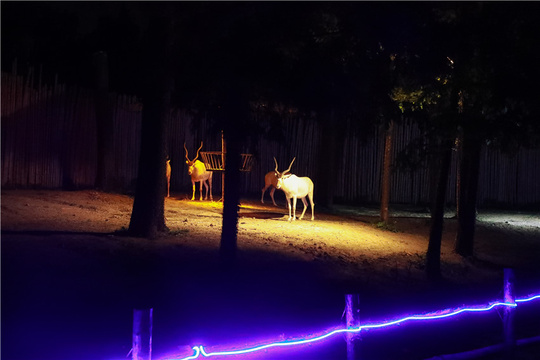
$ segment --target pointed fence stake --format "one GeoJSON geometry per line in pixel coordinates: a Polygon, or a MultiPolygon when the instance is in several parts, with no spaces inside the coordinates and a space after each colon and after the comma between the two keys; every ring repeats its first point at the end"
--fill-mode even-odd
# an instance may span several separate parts
{"type": "MultiPolygon", "coordinates": [[[[359,307],[360,299],[358,294],[346,294],[345,297],[346,306],[345,310],[346,322],[346,328],[354,328],[359,326],[360,322],[359,314],[360,312],[359,307]]],[[[354,345],[354,341],[361,336],[355,333],[346,333],[347,351],[347,360],[352,360],[356,359],[355,354],[354,345]]]]}
{"type": "Polygon", "coordinates": [[[152,346],[152,334],[153,312],[153,308],[148,309],[134,309],[133,318],[132,350],[132,360],[151,360],[152,346]]]}
{"type": "MultiPolygon", "coordinates": [[[[503,319],[504,333],[504,340],[506,356],[507,359],[510,360],[514,358],[514,354],[516,343],[513,324],[514,322],[514,318],[515,308],[513,307],[505,306],[504,311],[503,319]]],[[[515,279],[513,270],[509,268],[504,268],[504,303],[515,303],[514,282],[515,279]]]]}

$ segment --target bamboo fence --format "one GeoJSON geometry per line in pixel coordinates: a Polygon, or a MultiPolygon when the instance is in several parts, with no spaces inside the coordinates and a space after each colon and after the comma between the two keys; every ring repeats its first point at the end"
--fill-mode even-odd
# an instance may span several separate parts
{"type": "MultiPolygon", "coordinates": [[[[97,155],[96,124],[93,95],[89,90],[61,84],[56,79],[52,85],[42,84],[42,76],[30,68],[26,75],[1,72],[1,176],[3,188],[20,188],[81,189],[94,187],[96,179],[97,155]]],[[[282,120],[283,141],[258,139],[252,149],[245,149],[244,153],[252,153],[254,161],[250,172],[242,172],[241,192],[246,195],[259,195],[264,185],[264,175],[275,168],[273,157],[278,160],[280,169],[285,169],[296,156],[292,171],[299,176],[311,176],[316,186],[319,167],[326,165],[319,161],[319,140],[322,135],[317,122],[287,114],[282,120]]],[[[507,155],[486,146],[482,151],[478,197],[479,205],[498,205],[515,206],[540,204],[540,149],[530,150],[520,149],[516,155],[507,155]]],[[[341,159],[336,165],[335,199],[348,203],[379,203],[383,148],[383,134],[376,131],[371,136],[361,139],[352,132],[339,139],[341,159]]],[[[129,193],[133,192],[137,176],[141,130],[141,104],[135,96],[110,93],[110,100],[113,105],[114,147],[114,186],[119,191],[129,193]]],[[[167,146],[172,168],[171,192],[190,192],[191,186],[185,162],[184,142],[192,158],[203,140],[204,144],[202,151],[221,151],[221,135],[213,132],[211,119],[204,117],[195,118],[182,109],[171,109],[168,129],[167,146]]],[[[424,167],[413,171],[396,169],[392,172],[390,202],[417,205],[428,203],[430,187],[430,168],[424,167]]],[[[420,134],[414,123],[395,124],[393,158],[420,134]]],[[[454,153],[447,197],[449,203],[455,203],[456,171],[457,160],[454,153]]],[[[214,174],[214,192],[221,188],[221,176],[214,174]]]]}

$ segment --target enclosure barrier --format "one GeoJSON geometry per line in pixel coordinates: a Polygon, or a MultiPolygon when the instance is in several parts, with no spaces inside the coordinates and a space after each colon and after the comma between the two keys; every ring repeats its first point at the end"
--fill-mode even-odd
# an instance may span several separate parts
{"type": "MultiPolygon", "coordinates": [[[[206,170],[213,171],[225,171],[225,157],[223,152],[219,151],[206,151],[204,152],[200,152],[204,165],[205,163],[206,170]]],[[[254,160],[252,154],[241,154],[241,163],[239,170],[243,172],[250,172],[253,166],[254,160]]]]}
{"type": "MultiPolygon", "coordinates": [[[[5,188],[32,189],[77,189],[94,188],[97,169],[97,137],[93,90],[59,82],[47,83],[40,80],[54,75],[28,64],[15,64],[11,72],[1,72],[0,114],[1,118],[1,185],[5,188]]],[[[318,145],[322,132],[318,121],[298,114],[287,114],[278,119],[285,139],[278,141],[260,137],[253,145],[257,152],[252,159],[242,159],[243,169],[254,169],[240,180],[241,191],[246,194],[259,194],[266,172],[274,168],[273,157],[284,162],[295,156],[303,160],[295,165],[298,174],[311,174],[316,184],[321,168],[320,155],[325,149],[318,145]],[[254,164],[243,162],[255,160],[254,164]]],[[[532,206],[540,202],[540,165],[540,149],[522,149],[511,155],[484,144],[480,166],[478,197],[478,205],[503,204],[514,206],[523,205],[532,206]]],[[[335,162],[336,178],[334,184],[335,198],[345,202],[376,203],[380,202],[380,183],[382,167],[382,131],[378,128],[359,136],[355,131],[348,131],[341,140],[339,158],[348,160],[335,162]]],[[[117,192],[132,192],[138,175],[142,120],[142,104],[136,96],[110,93],[110,100],[114,130],[110,136],[114,143],[111,158],[114,165],[109,175],[117,192]]],[[[169,113],[166,144],[172,167],[171,186],[172,191],[188,191],[191,187],[191,179],[187,174],[182,143],[186,142],[188,147],[195,147],[200,139],[209,150],[219,144],[212,117],[194,118],[186,109],[174,108],[169,113]]],[[[392,203],[419,205],[429,203],[431,167],[428,165],[414,168],[396,166],[392,174],[391,195],[392,203]]],[[[394,127],[393,159],[397,159],[398,155],[420,136],[421,131],[414,122],[404,121],[394,127]]],[[[455,204],[458,156],[453,157],[446,197],[450,204],[455,204]]],[[[353,119],[342,119],[341,126],[351,128],[353,119]]],[[[257,121],[269,121],[266,115],[256,114],[257,121]]]]}
{"type": "MultiPolygon", "coordinates": [[[[324,331],[322,335],[271,342],[241,349],[227,351],[207,352],[204,346],[200,345],[192,347],[193,354],[182,357],[165,357],[160,360],[189,360],[217,356],[225,357],[229,356],[232,358],[239,355],[258,352],[272,348],[289,347],[319,342],[339,334],[344,334],[347,342],[347,360],[355,359],[354,349],[352,343],[362,330],[385,328],[413,321],[424,321],[450,318],[465,313],[475,313],[486,312],[498,308],[504,308],[503,320],[504,324],[504,333],[505,343],[490,348],[490,352],[504,350],[511,351],[520,341],[515,341],[512,326],[513,312],[520,304],[540,299],[540,292],[520,298],[515,298],[513,287],[513,271],[505,268],[504,277],[504,296],[503,301],[496,301],[483,305],[446,309],[428,313],[405,316],[396,320],[386,321],[375,323],[359,324],[359,295],[346,295],[345,299],[346,305],[345,311],[346,325],[324,331]]],[[[522,344],[540,340],[540,336],[521,342],[522,344]]],[[[447,355],[433,358],[434,359],[448,359],[447,355]]],[[[479,356],[486,353],[481,353],[482,349],[478,349],[479,356]]],[[[141,360],[133,356],[132,360],[141,360]]]]}

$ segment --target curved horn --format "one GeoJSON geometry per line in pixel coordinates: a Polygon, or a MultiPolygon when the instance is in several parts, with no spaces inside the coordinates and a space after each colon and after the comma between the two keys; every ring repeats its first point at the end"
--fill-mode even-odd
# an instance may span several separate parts
{"type": "Polygon", "coordinates": [[[276,163],[275,172],[279,174],[278,168],[278,164],[276,159],[274,156],[275,165],[276,163]]]}
{"type": "Polygon", "coordinates": [[[184,147],[186,155],[185,154],[187,161],[190,161],[188,157],[188,150],[187,150],[185,142],[184,143],[184,147]]]}
{"type": "Polygon", "coordinates": [[[196,158],[198,158],[200,149],[203,147],[203,143],[201,140],[201,146],[198,148],[196,157],[192,160],[194,161],[198,159],[196,158]]]}
{"type": "Polygon", "coordinates": [[[283,172],[284,173],[290,172],[293,162],[294,164],[295,158],[292,159],[294,160],[292,160],[290,165],[288,169],[283,172]]]}

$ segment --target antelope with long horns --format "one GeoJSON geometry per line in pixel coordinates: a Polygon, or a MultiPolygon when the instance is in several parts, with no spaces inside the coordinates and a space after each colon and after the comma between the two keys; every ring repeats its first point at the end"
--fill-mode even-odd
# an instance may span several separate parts
{"type": "Polygon", "coordinates": [[[170,197],[170,182],[171,174],[172,168],[171,170],[170,159],[168,155],[166,158],[166,170],[167,188],[167,197],[170,197]]]}
{"type": "Polygon", "coordinates": [[[312,213],[311,220],[314,220],[314,208],[313,195],[314,185],[312,181],[309,177],[298,177],[294,174],[290,174],[290,170],[295,159],[293,159],[288,169],[280,173],[278,170],[278,163],[274,156],[274,160],[276,164],[275,173],[277,180],[276,188],[284,191],[287,200],[289,211],[289,216],[288,221],[296,221],[296,207],[297,199],[300,198],[304,204],[304,208],[299,220],[302,219],[306,211],[308,204],[305,196],[309,197],[312,213]],[[293,199],[292,214],[291,213],[291,198],[293,199]]]}
{"type": "Polygon", "coordinates": [[[193,160],[190,160],[188,156],[188,151],[184,142],[184,147],[186,154],[186,163],[188,166],[188,172],[191,177],[192,186],[193,192],[191,200],[195,200],[195,190],[196,192],[195,183],[200,181],[200,201],[203,201],[203,184],[206,191],[206,195],[204,201],[208,199],[208,193],[210,196],[210,200],[213,201],[212,190],[212,171],[207,171],[204,163],[198,160],[199,152],[203,145],[203,143],[201,140],[201,146],[198,148],[196,156],[193,160]]]}
{"type": "Polygon", "coordinates": [[[263,189],[262,188],[261,203],[265,204],[264,203],[264,195],[266,190],[271,186],[270,195],[274,206],[278,206],[277,205],[274,199],[274,193],[276,189],[277,183],[278,182],[276,173],[273,171],[269,172],[265,175],[265,185],[263,189]]]}

